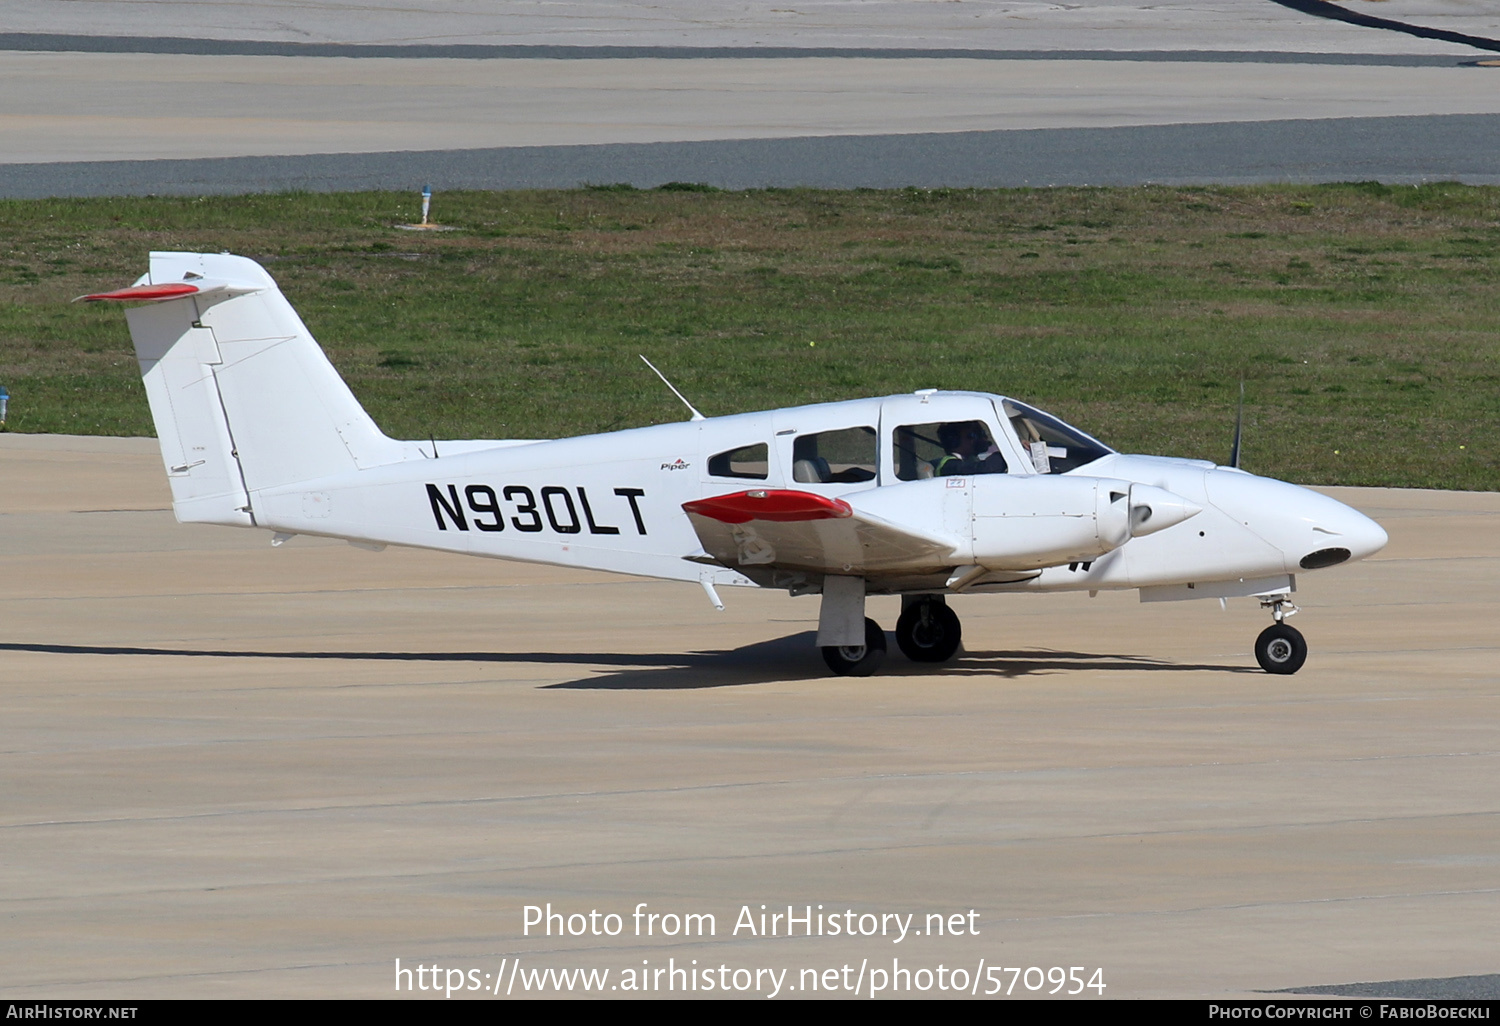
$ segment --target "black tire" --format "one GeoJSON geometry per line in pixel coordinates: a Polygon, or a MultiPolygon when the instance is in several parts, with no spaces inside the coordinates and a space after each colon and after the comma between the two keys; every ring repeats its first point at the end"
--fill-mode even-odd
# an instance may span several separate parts
{"type": "Polygon", "coordinates": [[[865,644],[861,646],[830,646],[820,649],[826,664],[835,674],[851,676],[869,676],[875,672],[883,660],[887,647],[884,631],[873,619],[865,618],[865,644]]]}
{"type": "Polygon", "coordinates": [[[1266,672],[1276,674],[1294,674],[1303,666],[1307,655],[1307,646],[1303,635],[1297,630],[1284,623],[1277,623],[1265,629],[1258,637],[1255,644],[1255,653],[1258,663],[1266,672]]]}
{"type": "Polygon", "coordinates": [[[955,613],[942,601],[929,599],[910,604],[902,614],[896,625],[896,640],[901,651],[914,662],[939,663],[949,660],[958,650],[961,639],[961,622],[955,613]]]}

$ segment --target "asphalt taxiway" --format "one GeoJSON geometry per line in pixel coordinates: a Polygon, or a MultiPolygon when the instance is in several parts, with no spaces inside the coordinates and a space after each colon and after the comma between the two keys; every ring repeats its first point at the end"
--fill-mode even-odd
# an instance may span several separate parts
{"type": "Polygon", "coordinates": [[[1126,0],[1074,6],[1016,2],[816,4],[790,9],[763,3],[549,4],[335,2],[310,6],[286,0],[177,6],[170,22],[152,15],[158,5],[92,0],[65,5],[19,0],[0,11],[0,197],[355,189],[575,187],[583,184],[701,182],[723,187],[990,186],[1135,183],[1500,180],[1500,92],[1492,87],[1500,23],[1492,14],[1430,0],[1399,0],[1381,11],[1448,35],[1432,38],[1319,17],[1319,4],[1212,0],[1163,5],[1126,0]]]}
{"type": "Polygon", "coordinates": [[[680,965],[806,969],[1001,965],[1102,967],[1107,997],[1214,997],[1406,980],[1406,996],[1493,993],[1500,936],[1500,641],[1500,494],[1335,489],[1389,529],[1391,545],[1371,561],[1301,577],[1298,619],[1313,653],[1301,674],[1272,678],[1256,669],[1249,645],[1267,617],[1247,601],[1140,605],[1130,596],[960,599],[966,652],[935,672],[893,656],[875,679],[827,678],[812,644],[817,600],[735,590],[717,614],[695,587],[394,549],[374,553],[302,537],[273,550],[266,532],[175,525],[152,441],[0,435],[0,957],[4,997],[385,996],[395,992],[395,962],[495,973],[506,967],[611,969],[680,965]],[[976,936],[765,938],[731,930],[742,907],[869,913],[978,913],[976,936]],[[622,914],[621,937],[522,935],[525,905],[622,914]],[[715,915],[714,937],[633,937],[628,916],[643,901],[650,911],[715,915]]]}

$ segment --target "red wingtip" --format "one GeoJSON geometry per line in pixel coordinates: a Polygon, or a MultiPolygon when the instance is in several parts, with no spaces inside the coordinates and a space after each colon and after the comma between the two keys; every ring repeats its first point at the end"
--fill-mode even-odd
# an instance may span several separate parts
{"type": "Polygon", "coordinates": [[[852,515],[853,509],[842,500],[794,490],[756,489],[697,500],[683,504],[683,510],[730,524],[740,524],[755,520],[789,522],[844,518],[852,515]]]}
{"type": "Polygon", "coordinates": [[[199,292],[198,286],[184,283],[169,283],[158,285],[145,285],[135,286],[104,293],[86,295],[78,298],[83,301],[158,301],[176,298],[199,292]]]}

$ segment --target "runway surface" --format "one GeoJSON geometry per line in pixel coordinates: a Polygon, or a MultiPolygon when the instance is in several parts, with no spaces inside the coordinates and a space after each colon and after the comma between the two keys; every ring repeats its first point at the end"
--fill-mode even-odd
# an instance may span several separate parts
{"type": "Polygon", "coordinates": [[[0,15],[0,197],[353,189],[573,187],[591,183],[695,181],[727,188],[810,185],[833,187],[1247,182],[1497,180],[1498,68],[1487,67],[1500,17],[1431,0],[1397,0],[1381,13],[1476,41],[1473,46],[1336,21],[1270,1],[1149,4],[1124,0],[1072,7],[1016,2],[816,4],[793,9],[759,4],[511,4],[235,2],[174,7],[171,20],[152,16],[159,5],[89,0],[62,5],[19,0],[0,15]]]}
{"type": "MultiPolygon", "coordinates": [[[[1266,616],[1247,602],[1138,605],[1131,596],[961,599],[966,653],[936,672],[891,657],[886,676],[860,680],[826,678],[812,643],[817,601],[735,590],[721,615],[693,587],[392,549],[377,554],[301,537],[273,550],[266,533],[175,525],[152,441],[0,435],[0,908],[5,997],[384,996],[395,992],[395,963],[498,973],[507,967],[626,969],[684,964],[801,970],[994,965],[1102,967],[1107,997],[1215,997],[1323,987],[1338,993],[1494,995],[1500,935],[1500,670],[1500,495],[1336,489],[1390,531],[1391,545],[1373,561],[1301,577],[1298,599],[1312,654],[1298,676],[1275,678],[1257,671],[1249,647],[1266,616]],[[977,914],[962,936],[768,938],[731,932],[742,906],[832,912],[977,914]],[[621,937],[523,936],[523,907],[550,902],[555,911],[623,914],[621,937]],[[633,937],[630,913],[643,901],[649,911],[715,914],[713,937],[633,937]]],[[[872,610],[889,628],[895,605],[872,610]]]]}

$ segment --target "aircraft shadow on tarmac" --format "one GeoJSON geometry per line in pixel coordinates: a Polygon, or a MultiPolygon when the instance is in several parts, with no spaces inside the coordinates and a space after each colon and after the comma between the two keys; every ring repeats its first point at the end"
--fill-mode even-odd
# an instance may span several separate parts
{"type": "MultiPolygon", "coordinates": [[[[440,652],[203,650],[180,648],[30,643],[0,643],[0,652],[7,651],[77,655],[126,655],[232,659],[343,660],[557,664],[607,667],[606,673],[540,686],[545,689],[620,690],[702,689],[793,681],[832,680],[817,653],[810,631],[730,649],[679,653],[440,652]]],[[[1040,650],[1004,651],[964,651],[951,662],[941,665],[911,663],[892,650],[879,675],[928,678],[989,677],[1010,678],[1084,670],[1260,672],[1249,666],[1176,663],[1136,655],[1040,650]]]]}

